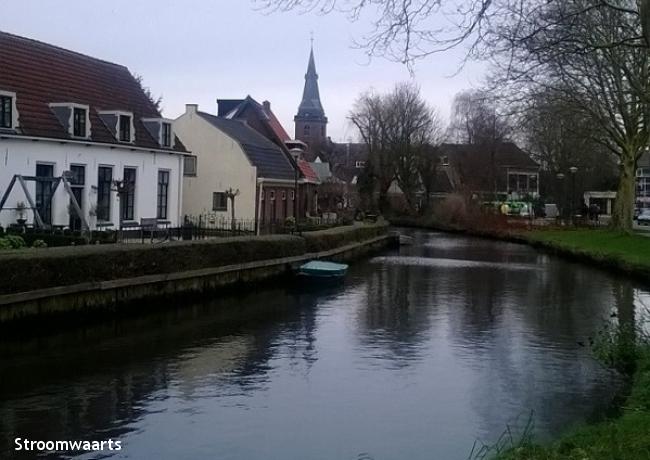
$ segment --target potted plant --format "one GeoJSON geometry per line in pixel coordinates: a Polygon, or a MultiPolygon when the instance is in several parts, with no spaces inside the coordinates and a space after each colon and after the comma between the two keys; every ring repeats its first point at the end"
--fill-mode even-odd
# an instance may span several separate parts
{"type": "Polygon", "coordinates": [[[25,216],[25,212],[27,208],[24,202],[22,201],[18,201],[20,202],[17,202],[15,210],[18,215],[18,217],[17,222],[19,226],[24,227],[27,221],[25,216]]]}

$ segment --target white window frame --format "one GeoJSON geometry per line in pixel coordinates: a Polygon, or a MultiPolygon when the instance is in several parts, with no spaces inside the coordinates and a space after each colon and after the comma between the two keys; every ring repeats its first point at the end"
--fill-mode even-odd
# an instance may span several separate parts
{"type": "Polygon", "coordinates": [[[197,177],[198,173],[198,157],[196,156],[191,155],[187,155],[184,157],[183,166],[183,176],[186,177],[197,177]],[[185,167],[185,163],[187,159],[192,159],[194,164],[194,171],[193,173],[189,173],[187,172],[185,167]]]}
{"type": "Polygon", "coordinates": [[[360,160],[355,162],[355,166],[357,169],[361,169],[365,167],[366,163],[365,161],[360,161],[360,160]]]}
{"type": "Polygon", "coordinates": [[[112,115],[116,117],[116,123],[114,127],[115,131],[115,138],[117,142],[124,143],[129,143],[133,144],[135,141],[135,132],[134,117],[133,112],[127,111],[113,110],[115,111],[98,111],[99,115],[112,115]],[[120,139],[120,116],[130,116],[130,141],[124,141],[120,139]]]}
{"type": "Polygon", "coordinates": [[[0,90],[0,96],[9,97],[12,99],[12,119],[10,128],[0,128],[1,129],[9,129],[16,130],[19,126],[19,116],[17,108],[17,93],[9,91],[0,90]]]}
{"type": "Polygon", "coordinates": [[[68,134],[72,137],[78,139],[89,139],[91,135],[90,112],[90,106],[82,104],[74,103],[50,103],[49,106],[50,108],[63,107],[69,108],[70,112],[70,115],[68,119],[68,134]],[[74,108],[85,110],[86,116],[85,124],[86,130],[85,136],[74,136],[74,108]]]}
{"type": "Polygon", "coordinates": [[[173,148],[174,142],[174,137],[173,120],[165,118],[142,118],[142,122],[149,123],[159,123],[158,137],[157,141],[159,145],[164,148],[173,148]],[[163,145],[163,124],[169,124],[170,128],[170,145],[167,146],[163,145]]]}

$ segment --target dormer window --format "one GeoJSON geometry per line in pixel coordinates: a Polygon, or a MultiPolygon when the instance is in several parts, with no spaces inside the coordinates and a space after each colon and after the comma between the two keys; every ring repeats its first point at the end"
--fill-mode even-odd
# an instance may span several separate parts
{"type": "Polygon", "coordinates": [[[81,104],[68,102],[62,103],[50,103],[49,106],[51,110],[63,127],[71,137],[86,139],[90,137],[90,129],[89,106],[81,104]]]}
{"type": "Polygon", "coordinates": [[[87,137],[87,117],[88,113],[86,109],[84,108],[75,107],[73,110],[73,136],[78,137],[87,137]]]}
{"type": "Polygon", "coordinates": [[[0,129],[13,129],[17,127],[18,123],[18,119],[16,107],[16,94],[12,92],[0,91],[0,129]]]}
{"type": "Polygon", "coordinates": [[[135,141],[135,134],[133,112],[114,110],[103,110],[98,112],[99,117],[105,125],[119,142],[132,143],[135,141]]]}
{"type": "Polygon", "coordinates": [[[171,147],[171,124],[163,121],[162,126],[161,141],[161,145],[164,147],[171,147]]]}
{"type": "Polygon", "coordinates": [[[163,148],[172,148],[174,135],[173,132],[172,120],[158,117],[154,118],[142,118],[141,120],[144,126],[153,139],[163,148]]]}
{"type": "Polygon", "coordinates": [[[121,114],[119,117],[119,141],[124,142],[132,142],[131,133],[131,115],[125,115],[121,114]]]}

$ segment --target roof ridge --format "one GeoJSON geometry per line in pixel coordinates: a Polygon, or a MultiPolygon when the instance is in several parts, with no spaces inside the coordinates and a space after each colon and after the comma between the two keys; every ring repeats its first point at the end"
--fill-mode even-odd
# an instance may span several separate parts
{"type": "Polygon", "coordinates": [[[72,50],[38,40],[14,34],[0,30],[0,36],[4,35],[12,39],[16,39],[43,47],[77,56],[86,59],[111,65],[117,67],[123,68],[128,70],[127,66],[102,59],[72,50]]]}

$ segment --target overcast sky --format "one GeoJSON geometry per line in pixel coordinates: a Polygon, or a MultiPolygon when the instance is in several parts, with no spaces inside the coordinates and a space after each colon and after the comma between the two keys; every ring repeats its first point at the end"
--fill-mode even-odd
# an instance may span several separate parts
{"type": "MultiPolygon", "coordinates": [[[[198,103],[201,110],[215,113],[217,98],[242,98],[249,94],[260,102],[270,100],[274,111],[289,133],[293,135],[293,119],[300,101],[307,64],[312,30],[322,103],[329,120],[328,133],[334,140],[344,141],[357,136],[346,117],[357,95],[370,88],[382,91],[388,90],[397,82],[412,78],[403,65],[376,58],[369,62],[362,51],[352,48],[353,38],[362,36],[369,26],[369,21],[349,22],[345,16],[290,13],[265,13],[258,11],[252,0],[115,0],[104,2],[84,0],[3,0],[0,18],[0,30],[36,39],[127,66],[134,73],[141,75],[155,96],[163,96],[163,112],[166,117],[175,118],[183,112],[186,103],[198,103]]],[[[482,67],[475,63],[453,78],[462,57],[462,50],[456,50],[418,63],[414,77],[426,99],[447,117],[454,93],[480,84],[482,67]]]]}

